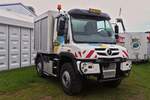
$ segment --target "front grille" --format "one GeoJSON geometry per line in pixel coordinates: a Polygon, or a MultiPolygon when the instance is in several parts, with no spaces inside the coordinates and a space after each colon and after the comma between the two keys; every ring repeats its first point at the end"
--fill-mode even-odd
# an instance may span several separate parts
{"type": "Polygon", "coordinates": [[[107,52],[108,49],[104,48],[96,48],[95,50],[98,55],[100,56],[115,56],[119,55],[119,49],[117,48],[109,48],[109,51],[110,49],[112,53],[113,54],[109,55],[107,52]]]}
{"type": "Polygon", "coordinates": [[[97,48],[94,50],[99,51],[105,51],[107,49],[105,48],[97,48]]]}
{"type": "Polygon", "coordinates": [[[99,60],[98,58],[96,62],[106,64],[112,62],[110,63],[121,62],[125,61],[125,59],[117,58],[99,58],[99,60]]]}
{"type": "Polygon", "coordinates": [[[118,51],[120,49],[116,48],[109,48],[113,51],[118,51]]]}
{"type": "Polygon", "coordinates": [[[113,52],[112,56],[118,55],[120,53],[118,52],[114,53],[113,52]]]}
{"type": "Polygon", "coordinates": [[[97,52],[98,55],[107,56],[107,55],[108,54],[104,53],[97,52]]]}

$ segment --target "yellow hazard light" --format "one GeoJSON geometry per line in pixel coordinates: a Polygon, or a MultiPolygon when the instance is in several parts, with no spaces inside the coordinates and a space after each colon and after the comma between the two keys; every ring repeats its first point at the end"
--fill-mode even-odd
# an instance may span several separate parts
{"type": "Polygon", "coordinates": [[[100,47],[103,48],[108,48],[108,45],[104,44],[101,44],[100,47]]]}
{"type": "Polygon", "coordinates": [[[89,12],[91,13],[100,14],[101,12],[101,10],[97,9],[89,8],[89,12]]]}

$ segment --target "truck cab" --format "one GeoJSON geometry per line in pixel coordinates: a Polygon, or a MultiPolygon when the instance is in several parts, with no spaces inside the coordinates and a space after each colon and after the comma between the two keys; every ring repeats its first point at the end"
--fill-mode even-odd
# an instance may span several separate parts
{"type": "Polygon", "coordinates": [[[89,76],[93,76],[97,78],[97,81],[101,82],[106,83],[114,87],[116,87],[120,84],[122,79],[130,73],[131,67],[131,61],[127,58],[129,57],[127,49],[121,46],[116,45],[117,31],[117,26],[114,32],[110,23],[110,18],[108,14],[104,13],[100,10],[94,9],[84,10],[86,9],[73,9],[69,11],[61,13],[52,11],[49,11],[40,16],[35,19],[35,50],[37,51],[37,55],[35,59],[35,63],[38,74],[41,76],[49,75],[60,78],[60,79],[64,92],[70,95],[79,93],[82,89],[83,84],[83,80],[89,77],[89,76]]]}

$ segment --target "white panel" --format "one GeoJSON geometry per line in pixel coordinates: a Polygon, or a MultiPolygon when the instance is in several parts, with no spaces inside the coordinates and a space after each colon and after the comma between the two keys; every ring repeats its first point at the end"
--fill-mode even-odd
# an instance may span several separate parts
{"type": "MultiPolygon", "coordinates": [[[[0,12],[0,71],[3,70],[10,69],[19,68],[22,66],[28,66],[34,61],[31,61],[31,55],[33,60],[34,56],[35,53],[33,48],[31,51],[31,47],[35,47],[30,44],[34,45],[34,43],[32,44],[30,40],[30,36],[31,28],[32,30],[34,25],[33,22],[33,17],[28,16],[13,12],[14,11],[10,11],[0,10],[1,14],[0,12]],[[22,34],[21,36],[21,32],[22,30],[22,34]]],[[[33,39],[34,41],[34,38],[33,39]]]]}
{"type": "Polygon", "coordinates": [[[51,33],[54,33],[54,28],[53,30],[55,23],[55,18],[57,14],[58,13],[51,11],[49,11],[45,13],[40,16],[39,15],[36,19],[35,17],[34,27],[35,25],[34,30],[36,34],[35,35],[35,49],[37,52],[46,53],[51,53],[53,52],[53,48],[52,44],[53,34],[51,33]]]}
{"type": "Polygon", "coordinates": [[[30,64],[30,29],[26,28],[21,28],[21,67],[29,66],[30,64]]]}
{"type": "Polygon", "coordinates": [[[34,33],[32,29],[31,32],[31,65],[34,65],[34,59],[36,55],[36,53],[34,49],[34,33]]]}
{"type": "Polygon", "coordinates": [[[36,52],[38,50],[40,50],[40,21],[37,22],[36,21],[34,27],[35,25],[34,30],[34,32],[37,34],[34,35],[35,41],[35,48],[36,52]]]}
{"type": "Polygon", "coordinates": [[[129,58],[133,60],[146,60],[148,55],[148,51],[147,50],[148,46],[147,42],[147,38],[145,33],[136,33],[132,32],[132,33],[121,34],[119,35],[125,37],[125,44],[124,45],[127,49],[129,53],[129,58]],[[134,43],[139,44],[139,48],[134,48],[133,45],[134,43]]]}
{"type": "Polygon", "coordinates": [[[17,27],[10,26],[9,29],[9,69],[19,68],[20,66],[20,29],[21,28],[17,27]]]}
{"type": "Polygon", "coordinates": [[[148,43],[148,53],[150,59],[150,43],[148,43]]]}
{"type": "Polygon", "coordinates": [[[41,27],[40,34],[41,34],[40,37],[41,42],[41,46],[40,46],[42,51],[47,51],[48,49],[48,17],[41,20],[41,25],[40,29],[41,27]]]}
{"type": "MultiPolygon", "coordinates": [[[[150,58],[150,43],[147,39],[148,45],[148,46],[147,50],[149,58],[150,58]]],[[[148,36],[146,37],[150,37],[150,33],[146,34],[148,36]]]]}
{"type": "Polygon", "coordinates": [[[1,25],[0,23],[0,70],[4,70],[8,69],[8,26],[6,25],[1,25]]]}

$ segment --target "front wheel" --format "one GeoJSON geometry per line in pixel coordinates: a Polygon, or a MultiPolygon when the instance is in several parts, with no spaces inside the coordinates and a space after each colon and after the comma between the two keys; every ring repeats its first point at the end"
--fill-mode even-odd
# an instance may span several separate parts
{"type": "Polygon", "coordinates": [[[81,76],[76,73],[75,72],[71,64],[67,63],[65,63],[62,67],[60,74],[60,78],[63,89],[66,94],[70,95],[74,95],[80,93],[81,89],[82,89],[82,85],[81,76]]]}

